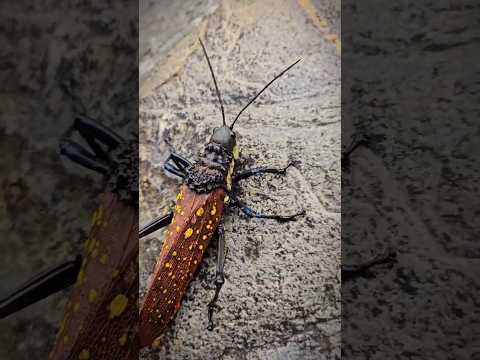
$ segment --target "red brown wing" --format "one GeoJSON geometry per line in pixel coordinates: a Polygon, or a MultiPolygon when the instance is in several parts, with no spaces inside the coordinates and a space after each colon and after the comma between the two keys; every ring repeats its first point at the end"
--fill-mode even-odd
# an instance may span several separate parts
{"type": "Polygon", "coordinates": [[[113,193],[102,194],[101,205],[92,216],[92,228],[88,239],[85,244],[85,257],[75,286],[69,298],[54,348],[50,355],[50,360],[79,359],[136,359],[138,355],[138,337],[136,331],[138,320],[138,214],[135,208],[124,203],[113,193]]]}
{"type": "Polygon", "coordinates": [[[178,195],[173,219],[168,229],[167,235],[152,275],[149,281],[150,284],[141,309],[139,334],[141,347],[150,346],[161,335],[180,307],[181,301],[194,274],[201,261],[205,250],[220,221],[224,209],[225,193],[223,189],[217,189],[212,192],[203,194],[195,193],[183,184],[178,195]]]}

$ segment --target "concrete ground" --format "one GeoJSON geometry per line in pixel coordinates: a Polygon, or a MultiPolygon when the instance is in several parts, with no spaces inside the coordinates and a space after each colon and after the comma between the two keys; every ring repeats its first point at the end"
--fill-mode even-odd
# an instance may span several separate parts
{"type": "MultiPolygon", "coordinates": [[[[213,127],[221,125],[221,117],[207,65],[198,42],[199,37],[204,39],[225,103],[227,121],[231,121],[243,105],[276,74],[297,59],[303,60],[267,91],[240,119],[236,127],[241,153],[241,167],[268,165],[280,167],[293,160],[300,162],[283,176],[267,176],[250,179],[242,183],[240,197],[256,210],[288,214],[304,209],[307,215],[284,225],[271,220],[248,219],[236,209],[229,211],[224,219],[228,253],[225,266],[227,283],[223,287],[216,316],[217,328],[212,332],[207,331],[207,305],[213,295],[211,287],[215,271],[216,248],[210,247],[196,279],[192,282],[181,309],[163,341],[160,351],[142,351],[142,359],[330,359],[340,358],[340,75],[339,4],[316,1],[213,1],[141,2],[140,25],[140,168],[140,224],[169,211],[178,189],[178,181],[165,176],[161,167],[170,147],[193,160],[207,141],[213,127]]],[[[162,230],[140,241],[140,277],[142,294],[164,239],[162,230]]]]}

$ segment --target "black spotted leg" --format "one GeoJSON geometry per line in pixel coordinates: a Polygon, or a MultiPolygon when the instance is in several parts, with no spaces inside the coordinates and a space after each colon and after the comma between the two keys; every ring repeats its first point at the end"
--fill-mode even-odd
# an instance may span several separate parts
{"type": "MultiPolygon", "coordinates": [[[[287,216],[278,215],[274,214],[263,214],[256,211],[250,208],[244,204],[237,198],[232,194],[231,197],[232,200],[231,205],[238,207],[247,217],[255,218],[274,219],[278,221],[283,222],[294,220],[297,216],[304,215],[305,211],[303,210],[295,214],[287,216]]],[[[294,166],[297,162],[289,162],[286,166],[282,168],[278,168],[260,167],[246,170],[241,172],[234,176],[233,180],[234,184],[241,180],[248,178],[252,176],[266,174],[268,173],[273,174],[279,174],[284,175],[289,167],[294,166]]]]}
{"type": "Polygon", "coordinates": [[[391,263],[395,260],[396,254],[392,249],[388,248],[385,251],[379,254],[364,262],[357,264],[346,264],[341,266],[342,280],[347,280],[354,277],[359,276],[363,274],[372,267],[376,265],[387,263],[391,263]]]}
{"type": "Polygon", "coordinates": [[[164,169],[166,172],[179,177],[183,179],[186,177],[186,169],[192,165],[190,161],[179,155],[175,153],[171,153],[167,159],[164,164],[164,169]]]}
{"type": "Polygon", "coordinates": [[[226,254],[226,249],[224,231],[223,226],[221,223],[217,229],[217,263],[215,281],[215,294],[208,306],[208,321],[209,323],[207,329],[210,331],[214,330],[213,315],[216,303],[218,299],[220,291],[225,281],[224,278],[224,266],[226,254]]]}
{"type": "Polygon", "coordinates": [[[95,121],[87,117],[78,115],[75,119],[74,123],[60,143],[60,153],[66,156],[74,162],[94,171],[104,174],[108,173],[109,169],[109,161],[108,152],[117,147],[123,141],[121,137],[109,129],[95,121]],[[90,148],[90,151],[68,137],[76,130],[82,138],[83,138],[90,148]]]}
{"type": "Polygon", "coordinates": [[[63,262],[57,265],[53,266],[32,278],[6,296],[0,300],[0,319],[12,314],[55,293],[67,288],[75,283],[81,266],[82,260],[79,255],[73,260],[63,262]]]}
{"type": "Polygon", "coordinates": [[[285,175],[288,168],[295,165],[297,163],[295,162],[290,162],[283,168],[276,168],[260,167],[246,170],[241,172],[234,176],[233,181],[234,183],[252,176],[270,173],[273,174],[278,174],[285,175]]]}
{"type": "Polygon", "coordinates": [[[272,219],[276,220],[280,222],[285,222],[293,220],[297,217],[305,214],[305,209],[297,213],[290,215],[265,214],[260,213],[250,208],[244,204],[233,195],[231,197],[231,204],[237,207],[247,216],[251,218],[255,218],[272,219]]]}
{"type": "Polygon", "coordinates": [[[350,144],[342,153],[341,161],[343,166],[348,166],[351,154],[357,149],[361,146],[367,146],[369,142],[368,140],[369,139],[364,136],[358,140],[357,139],[357,135],[354,135],[350,144]]]}
{"type": "Polygon", "coordinates": [[[154,220],[142,227],[139,231],[139,238],[145,237],[146,236],[168,225],[172,220],[173,216],[173,212],[171,212],[167,214],[154,220]]]}

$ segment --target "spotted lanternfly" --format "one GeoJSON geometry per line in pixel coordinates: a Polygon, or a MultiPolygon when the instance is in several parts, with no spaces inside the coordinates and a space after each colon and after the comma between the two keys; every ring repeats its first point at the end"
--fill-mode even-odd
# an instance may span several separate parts
{"type": "Polygon", "coordinates": [[[249,217],[275,219],[281,221],[289,221],[304,213],[303,211],[287,216],[261,214],[247,207],[238,199],[232,186],[239,181],[254,175],[269,173],[284,174],[291,163],[282,169],[260,167],[236,173],[234,169],[235,162],[240,156],[233,127],[244,110],[277,79],[297,64],[299,60],[285,69],[256,94],[239,113],[230,126],[226,124],[222,100],[211,64],[204,46],[200,40],[201,46],[211,73],[222,113],[223,125],[214,129],[209,143],[205,146],[203,159],[193,163],[174,153],[170,155],[164,166],[165,171],[184,179],[177,197],[175,208],[173,212],[153,221],[140,230],[140,238],[169,224],[167,235],[153,272],[149,280],[148,290],[140,310],[139,334],[141,347],[154,346],[159,345],[159,337],[174,317],[181,305],[181,301],[211,239],[216,236],[218,240],[218,254],[216,278],[216,292],[208,307],[209,322],[208,329],[213,329],[212,315],[221,288],[224,282],[225,243],[222,225],[222,217],[227,206],[236,206],[249,217]]]}
{"type": "Polygon", "coordinates": [[[46,271],[35,277],[5,299],[0,302],[0,316],[6,316],[59,290],[72,286],[55,344],[49,356],[49,360],[82,359],[138,359],[138,234],[138,162],[136,137],[130,141],[126,141],[116,134],[92,120],[79,115],[61,143],[61,153],[76,162],[105,176],[106,182],[106,191],[99,196],[100,205],[92,216],[90,233],[85,243],[83,256],[78,256],[75,260],[65,262],[46,271]],[[93,153],[70,138],[74,131],[78,132],[89,145],[93,153]]]}

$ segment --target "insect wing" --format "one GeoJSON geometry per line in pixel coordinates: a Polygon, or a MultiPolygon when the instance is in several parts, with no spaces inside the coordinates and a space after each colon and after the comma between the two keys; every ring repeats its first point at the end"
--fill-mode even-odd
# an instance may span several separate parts
{"type": "Polygon", "coordinates": [[[200,194],[194,192],[184,185],[178,194],[173,219],[167,231],[166,237],[152,275],[149,280],[149,285],[140,314],[140,341],[142,347],[151,345],[161,335],[180,307],[181,301],[194,274],[202,259],[204,253],[220,221],[224,208],[225,193],[223,189],[217,189],[210,193],[200,194]]]}
{"type": "Polygon", "coordinates": [[[89,237],[85,243],[85,257],[74,288],[69,298],[54,348],[50,355],[50,360],[71,359],[136,359],[138,355],[138,336],[137,332],[138,316],[138,213],[134,207],[123,202],[113,193],[103,193],[101,205],[92,215],[92,227],[89,237]]]}

